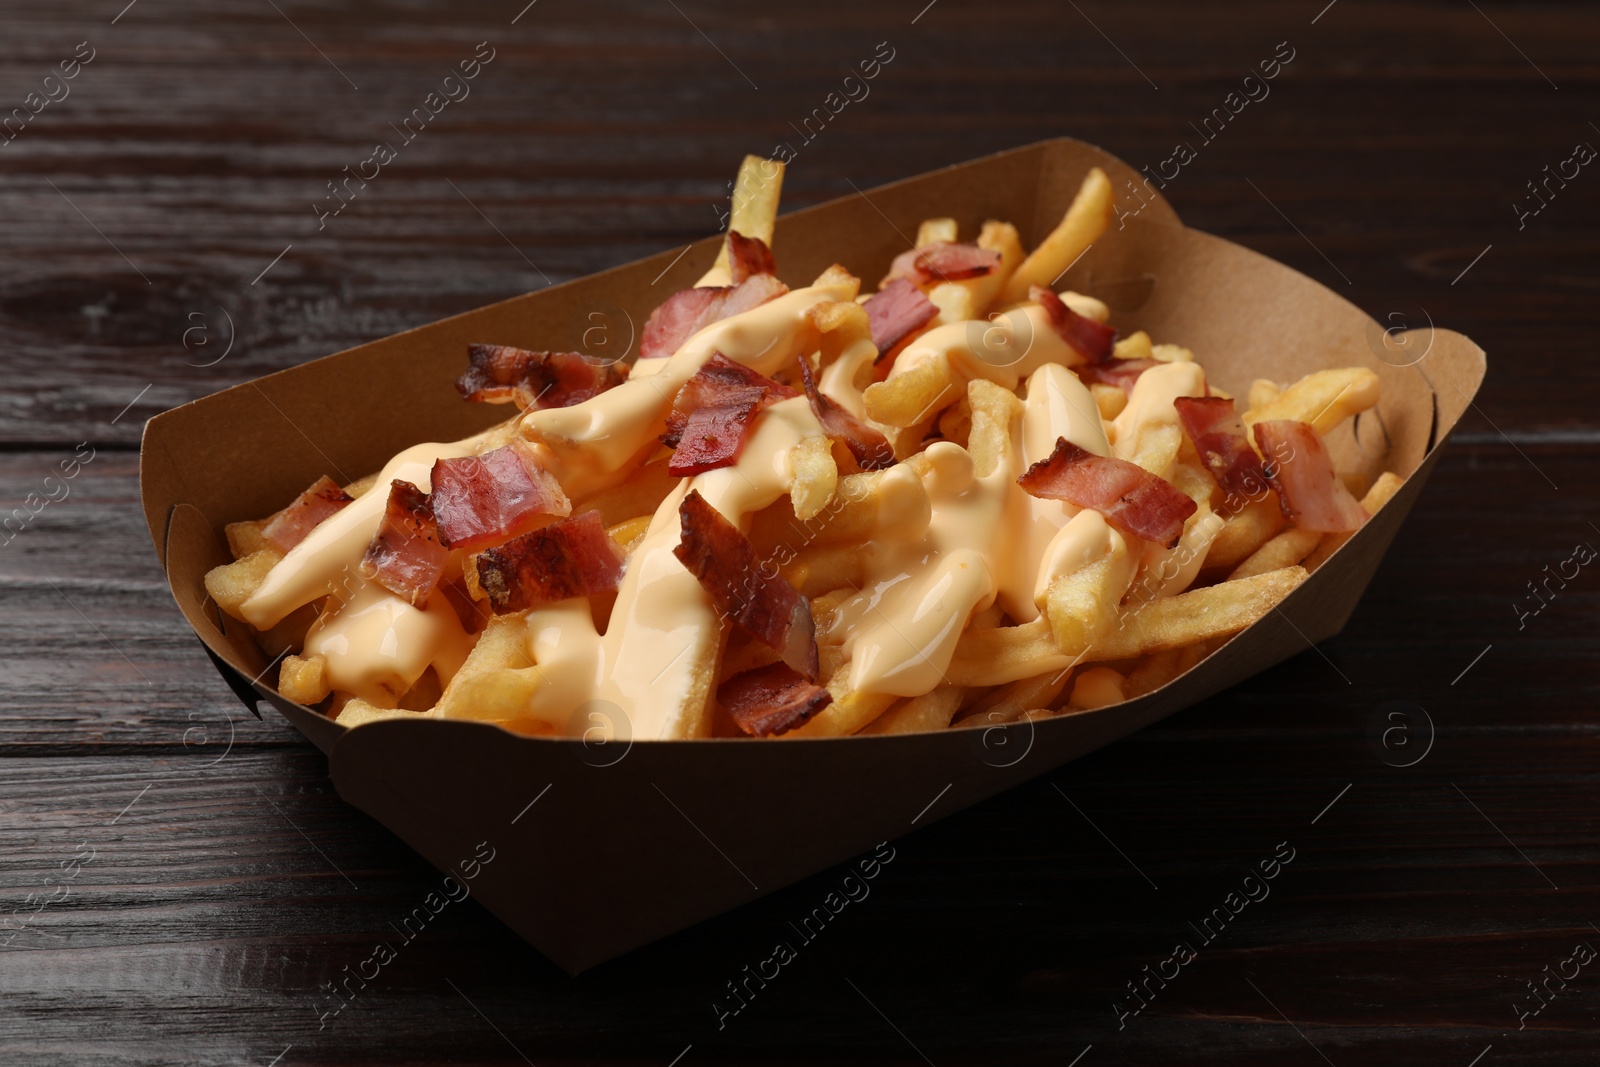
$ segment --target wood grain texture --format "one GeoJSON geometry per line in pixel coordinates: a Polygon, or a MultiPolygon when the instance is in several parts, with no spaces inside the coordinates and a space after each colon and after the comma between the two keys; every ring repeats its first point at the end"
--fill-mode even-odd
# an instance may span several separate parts
{"type": "Polygon", "coordinates": [[[0,118],[87,39],[96,58],[0,152],[0,513],[21,505],[85,441],[95,458],[0,551],[0,1061],[20,1064],[1071,1063],[1146,1063],[1592,1064],[1600,977],[1588,966],[1519,1030],[1515,1006],[1582,941],[1600,947],[1598,582],[1587,568],[1530,618],[1527,586],[1599,534],[1596,301],[1600,278],[1600,176],[1585,168],[1521,226],[1513,205],[1581,140],[1600,145],[1600,17],[1586,4],[1334,3],[809,5],[805,10],[706,3],[226,4],[114,0],[98,10],[11,5],[0,38],[0,118]],[[1277,257],[1331,286],[1389,325],[1439,324],[1468,333],[1491,353],[1489,381],[1343,635],[1098,754],[945,820],[922,819],[863,899],[804,945],[791,930],[845,875],[837,869],[571,980],[469,901],[451,905],[409,942],[395,928],[441,877],[382,828],[336,798],[322,758],[271,712],[260,722],[238,705],[171,604],[137,507],[137,440],[144,417],[214,390],[437,318],[708,235],[737,157],[787,140],[799,151],[784,190],[792,208],[1033,139],[1074,134],[1154,169],[1184,140],[1198,151],[1165,191],[1187,222],[1277,257]],[[481,75],[321,231],[311,205],[484,40],[496,51],[481,75]],[[1295,54],[1270,89],[1209,141],[1194,128],[1284,41],[1295,54]],[[808,142],[796,128],[883,41],[895,51],[869,90],[808,142]],[[1208,944],[1195,929],[1281,841],[1295,859],[1208,944]],[[783,939],[799,956],[722,1027],[712,1005],[783,939]],[[1199,951],[1136,1015],[1128,993],[1183,940],[1199,951]],[[386,940],[398,957],[342,1008],[329,990],[386,940]]]}

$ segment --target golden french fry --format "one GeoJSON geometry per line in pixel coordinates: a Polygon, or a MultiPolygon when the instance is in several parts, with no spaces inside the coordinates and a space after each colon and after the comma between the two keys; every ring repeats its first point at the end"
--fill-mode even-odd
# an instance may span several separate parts
{"type": "MultiPolygon", "coordinates": [[[[728,228],[748,238],[758,238],[771,246],[785,169],[785,163],[748,154],[741,163],[731,196],[728,228]]],[[[726,242],[724,243],[713,265],[697,282],[697,286],[723,286],[731,283],[726,242]]]]}
{"type": "Polygon", "coordinates": [[[958,239],[958,226],[955,219],[947,217],[925,219],[919,226],[915,243],[917,248],[925,248],[931,245],[943,243],[955,243],[958,239]]]}
{"type": "Polygon", "coordinates": [[[871,330],[867,313],[863,306],[853,301],[830,301],[814,305],[806,314],[819,333],[820,367],[828,367],[856,344],[871,342],[871,330]]]}
{"type": "Polygon", "coordinates": [[[1259,408],[1253,406],[1242,415],[1247,429],[1262,421],[1287,419],[1311,423],[1320,434],[1326,434],[1350,416],[1373,407],[1379,401],[1380,387],[1377,375],[1363,366],[1312,372],[1289,386],[1267,404],[1259,408]]]}
{"type": "Polygon", "coordinates": [[[861,283],[860,279],[840,264],[834,263],[819,274],[813,283],[814,286],[827,288],[842,287],[847,289],[847,295],[843,298],[854,302],[858,295],[861,283]]]}
{"type": "Polygon", "coordinates": [[[577,515],[590,510],[599,510],[603,524],[609,528],[634,518],[652,516],[664,500],[679,485],[679,479],[667,471],[668,459],[663,458],[640,467],[619,484],[573,503],[572,514],[577,515]]]}
{"type": "Polygon", "coordinates": [[[1114,453],[1119,457],[1132,462],[1159,477],[1167,478],[1172,471],[1185,438],[1180,425],[1167,423],[1146,423],[1138,426],[1132,442],[1119,438],[1114,447],[1114,453]]]}
{"type": "Polygon", "coordinates": [[[1194,357],[1192,351],[1181,346],[1170,344],[1154,344],[1151,349],[1150,357],[1160,362],[1194,362],[1194,357]]]}
{"type": "Polygon", "coordinates": [[[355,727],[377,721],[408,718],[415,719],[438,717],[429,713],[379,707],[359,698],[352,697],[344,703],[337,713],[336,721],[340,726],[355,727]]]}
{"type": "Polygon", "coordinates": [[[399,699],[396,706],[402,710],[422,712],[431,710],[437,705],[442,697],[442,686],[437,672],[430,666],[399,699]]]}
{"type": "Polygon", "coordinates": [[[1110,180],[1101,168],[1095,167],[1090,170],[1060,223],[1028,256],[1012,275],[1003,291],[1003,298],[1009,302],[1026,299],[1030,285],[1036,284],[1052,287],[1055,281],[1108,227],[1114,213],[1114,197],[1110,180]]]}
{"type": "Polygon", "coordinates": [[[1119,359],[1153,358],[1153,346],[1149,335],[1141,329],[1126,337],[1117,339],[1113,347],[1113,357],[1119,359]]]}
{"type": "Polygon", "coordinates": [[[1128,699],[1127,681],[1122,674],[1110,668],[1101,666],[1083,671],[1075,678],[1069,702],[1072,707],[1084,710],[1092,710],[1120,703],[1128,699]]]}
{"type": "Polygon", "coordinates": [[[1047,707],[1058,699],[1072,672],[1067,668],[1016,681],[992,690],[955,724],[960,727],[986,727],[1000,725],[1021,719],[1032,709],[1047,707]]]}
{"type": "Polygon", "coordinates": [[[1315,549],[1323,537],[1323,533],[1295,528],[1289,528],[1271,538],[1230,573],[1229,580],[1245,578],[1300,563],[1315,549]]]}
{"type": "Polygon", "coordinates": [[[809,520],[822,512],[833,497],[838,484],[838,469],[833,455],[831,439],[822,435],[813,435],[805,438],[790,451],[790,461],[793,474],[790,490],[793,512],[796,518],[802,521],[809,520]]]}
{"type": "Polygon", "coordinates": [[[225,534],[231,551],[236,561],[259,551],[272,547],[265,537],[263,532],[268,520],[253,520],[228,524],[225,528],[225,534]]]}
{"type": "MultiPolygon", "coordinates": [[[[1392,472],[1382,472],[1361,500],[1361,504],[1369,515],[1375,515],[1395,494],[1404,483],[1404,479],[1392,472]]],[[[1326,535],[1316,549],[1302,561],[1307,570],[1313,570],[1319,566],[1351,537],[1352,533],[1337,533],[1326,535]]]]}
{"type": "Polygon", "coordinates": [[[1023,405],[1012,391],[983,379],[976,379],[968,384],[967,397],[971,412],[971,426],[968,437],[967,449],[972,457],[974,473],[979,477],[986,477],[1005,461],[1011,447],[1013,425],[1022,417],[1023,405]]]}
{"type": "Polygon", "coordinates": [[[297,703],[309,706],[318,703],[327,697],[331,691],[326,674],[327,660],[320,654],[304,658],[296,655],[289,655],[281,662],[278,688],[280,695],[297,703]]]}
{"type": "MultiPolygon", "coordinates": [[[[370,490],[376,482],[377,478],[376,472],[356,480],[345,487],[345,492],[353,498],[358,498],[370,490]]],[[[515,420],[509,420],[506,425],[515,426],[515,420]]]]}
{"type": "Polygon", "coordinates": [[[818,596],[846,586],[858,588],[863,584],[865,563],[859,545],[846,543],[811,546],[795,553],[792,559],[780,566],[779,574],[805,596],[818,596]]]}
{"type": "Polygon", "coordinates": [[[204,582],[207,592],[222,610],[234,618],[245,621],[240,609],[242,604],[250,598],[282,556],[275,548],[267,547],[252,553],[232,563],[218,566],[207,572],[204,582]]]}
{"type": "Polygon", "coordinates": [[[958,640],[950,664],[945,673],[946,680],[953,685],[968,687],[1003,685],[1053,670],[1059,671],[1070,666],[1074,658],[1062,653],[1056,643],[1048,618],[1042,616],[1032,622],[1016,626],[966,630],[958,640]]]}
{"type": "Polygon", "coordinates": [[[940,310],[932,325],[980,319],[998,296],[1007,280],[1025,258],[1019,234],[1012,224],[990,220],[985,222],[977,242],[978,246],[1000,253],[1000,264],[993,272],[973,278],[941,282],[933,286],[927,293],[928,299],[940,310]]]}
{"type": "Polygon", "coordinates": [[[1203,565],[1209,570],[1225,569],[1230,572],[1287,525],[1275,494],[1268,494],[1265,498],[1249,502],[1231,514],[1225,515],[1223,526],[1211,544],[1203,565]]]}
{"type": "Polygon", "coordinates": [[[1250,385],[1247,395],[1247,404],[1249,409],[1262,409],[1268,407],[1282,393],[1282,387],[1276,382],[1266,379],[1255,379],[1250,385]]]}
{"type": "Polygon", "coordinates": [[[1089,388],[1098,408],[1100,416],[1104,421],[1110,421],[1116,418],[1126,407],[1128,400],[1128,394],[1118,386],[1101,383],[1092,383],[1089,388]]]}
{"type": "Polygon", "coordinates": [[[969,441],[972,422],[972,410],[964,397],[945,410],[938,419],[939,434],[946,440],[952,441],[965,447],[969,441]]]}
{"type": "Polygon", "coordinates": [[[1118,606],[1134,574],[1132,565],[1116,556],[1108,555],[1071,572],[1056,576],[1049,584],[1046,596],[1046,612],[1058,649],[1071,656],[1077,656],[1113,627],[1117,620],[1118,606]]]}
{"type": "Polygon", "coordinates": [[[925,694],[903,700],[859,731],[863,735],[927,732],[948,728],[966,692],[958,687],[941,685],[925,694]]]}
{"type": "Polygon", "coordinates": [[[947,357],[942,352],[904,371],[868,386],[862,395],[867,415],[875,422],[894,427],[912,427],[931,419],[938,411],[952,403],[962,395],[959,380],[947,357]]]}
{"type": "MultiPolygon", "coordinates": [[[[610,527],[607,532],[611,539],[617,543],[624,556],[631,556],[647,532],[653,516],[649,515],[641,515],[610,527]]],[[[476,586],[476,566],[468,573],[470,585],[476,586]]]]}
{"type": "Polygon", "coordinates": [[[493,721],[504,721],[524,716],[540,680],[539,672],[529,653],[526,613],[493,617],[488,623],[466,660],[445,689],[434,711],[439,717],[493,721]]]}
{"type": "Polygon", "coordinates": [[[1123,660],[1239,632],[1265,615],[1305,579],[1307,573],[1303,567],[1293,566],[1246,578],[1191,590],[1177,595],[1153,600],[1123,615],[1117,626],[1097,641],[1086,659],[1099,662],[1123,660]]]}

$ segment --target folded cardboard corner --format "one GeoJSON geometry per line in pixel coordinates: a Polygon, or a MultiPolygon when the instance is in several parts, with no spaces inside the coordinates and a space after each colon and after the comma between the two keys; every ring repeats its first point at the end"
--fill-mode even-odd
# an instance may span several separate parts
{"type": "MultiPolygon", "coordinates": [[[[1338,466],[1371,476],[1388,469],[1408,479],[1393,500],[1270,614],[1162,689],[1121,705],[1037,722],[930,734],[772,742],[717,740],[596,744],[516,736],[490,724],[388,720],[350,731],[276,694],[270,663],[247,631],[207,602],[203,574],[229,558],[220,532],[226,523],[269,514],[323,473],[351,481],[417,440],[452,440],[482,429],[501,413],[459,401],[452,386],[470,341],[567,348],[598,312],[633,335],[663,295],[691,284],[716,253],[716,238],[627,265],[425,326],[247,383],[157,416],[146,427],[141,456],[142,503],[176,601],[223,675],[248,706],[265,699],[328,755],[339,794],[386,825],[445,873],[479,857],[472,892],[508,925],[564,968],[576,972],[755,898],[1069,761],[1238,682],[1340,631],[1485,374],[1485,354],[1463,335],[1435,327],[1397,346],[1376,322],[1327,288],[1257,253],[1182,226],[1166,201],[1145,195],[1059,283],[1106,300],[1117,328],[1190,347],[1217,387],[1241,396],[1255,377],[1284,382],[1326,367],[1368,365],[1383,383],[1381,404],[1328,438],[1338,466]]],[[[1062,138],[965,163],[781,217],[774,241],[783,280],[802,285],[834,261],[875,280],[924,216],[951,215],[970,233],[985,218],[1010,218],[1034,245],[1060,216],[1089,165],[1104,166],[1120,190],[1137,178],[1132,169],[1093,146],[1062,138]]]]}

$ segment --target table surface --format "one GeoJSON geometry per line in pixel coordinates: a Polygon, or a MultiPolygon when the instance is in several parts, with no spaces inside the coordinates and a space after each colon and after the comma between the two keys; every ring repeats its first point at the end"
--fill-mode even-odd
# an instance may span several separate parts
{"type": "Polygon", "coordinates": [[[1571,161],[1577,144],[1600,145],[1597,11],[1582,3],[963,3],[736,5],[505,0],[464,5],[163,0],[46,6],[10,1],[0,36],[0,113],[21,106],[0,145],[0,497],[8,514],[76,455],[77,475],[0,552],[0,1059],[9,1064],[857,1063],[1588,1064],[1600,1059],[1600,970],[1582,965],[1600,941],[1600,778],[1596,772],[1596,574],[1584,569],[1540,604],[1529,592],[1600,533],[1595,473],[1600,175],[1571,161]],[[572,979],[471,902],[450,908],[342,1013],[318,1026],[338,980],[438,878],[390,833],[337,798],[322,757],[276,716],[250,718],[218,677],[170,600],[136,504],[140,425],[158,411],[276,369],[711,234],[737,158],[787,140],[799,149],[784,190],[791,209],[985,153],[1067,133],[1154,168],[1182,141],[1199,148],[1166,192],[1186,221],[1296,266],[1390,325],[1452,327],[1491,353],[1489,378],[1344,634],[1153,728],[904,838],[870,894],[723,1026],[711,1002],[839,878],[831,871],[572,979]],[[313,205],[482,41],[494,54],[481,76],[341,212],[320,227],[313,205]],[[1169,983],[1147,979],[1262,859],[1292,848],[1293,862],[1169,983]],[[808,141],[796,129],[882,41],[894,53],[869,88],[808,141]],[[1196,128],[1261,61],[1293,49],[1283,73],[1208,142],[1196,128]],[[77,55],[76,78],[46,80],[77,55]]]}

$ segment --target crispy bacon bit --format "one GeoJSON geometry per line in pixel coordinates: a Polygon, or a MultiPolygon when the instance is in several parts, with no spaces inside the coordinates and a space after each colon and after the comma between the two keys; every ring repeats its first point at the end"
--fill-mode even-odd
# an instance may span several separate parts
{"type": "Polygon", "coordinates": [[[1043,286],[1032,285],[1029,298],[1043,307],[1056,333],[1089,364],[1104,364],[1112,358],[1116,332],[1112,326],[1099,323],[1076,312],[1062,301],[1055,292],[1043,286]]]}
{"type": "Polygon", "coordinates": [[[1297,528],[1317,532],[1349,532],[1360,528],[1369,518],[1365,511],[1335,474],[1331,459],[1320,436],[1312,425],[1294,420],[1271,420],[1255,424],[1253,430],[1257,444],[1266,460],[1265,476],[1277,492],[1282,513],[1297,528]]]}
{"type": "Polygon", "coordinates": [[[802,354],[798,359],[804,388],[812,410],[828,437],[833,440],[844,444],[863,470],[883,469],[895,463],[894,450],[883,434],[860,420],[833,399],[821,393],[817,386],[807,357],[802,354]]]}
{"type": "Polygon", "coordinates": [[[672,475],[684,477],[727,466],[737,460],[755,424],[755,415],[772,403],[799,395],[795,390],[715,352],[679,391],[667,420],[667,429],[661,440],[676,449],[667,466],[672,475]]]}
{"type": "Polygon", "coordinates": [[[758,238],[748,237],[730,229],[725,238],[730,274],[733,284],[737,285],[752,276],[760,274],[774,275],[776,271],[775,261],[772,251],[765,242],[758,238]]]}
{"type": "Polygon", "coordinates": [[[784,662],[810,680],[818,677],[818,652],[809,602],[778,574],[766,574],[748,537],[693,490],[680,503],[681,537],[673,552],[707,592],[716,611],[780,653],[784,662]]]}
{"type": "Polygon", "coordinates": [[[1182,536],[1185,520],[1198,510],[1195,501],[1163,479],[1130,462],[1113,457],[1100,457],[1062,438],[1050,456],[1032,465],[1017,481],[1024,490],[1035,497],[1064,500],[1076,506],[1100,511],[1108,523],[1122,532],[1172,549],[1182,536]]]}
{"type": "Polygon", "coordinates": [[[878,351],[878,361],[884,359],[890,351],[910,334],[920,329],[938,315],[938,309],[918,288],[905,278],[899,277],[889,282],[863,304],[868,316],[872,340],[878,351]]]}
{"type": "Polygon", "coordinates": [[[1109,384],[1120,388],[1131,395],[1138,377],[1148,370],[1161,365],[1160,361],[1145,358],[1123,359],[1114,358],[1102,364],[1081,365],[1074,368],[1085,383],[1109,384]]]}
{"type": "Polygon", "coordinates": [[[427,495],[410,482],[396,479],[392,482],[383,519],[361,562],[360,571],[364,577],[375,580],[416,607],[425,607],[445,565],[450,551],[439,542],[434,516],[427,495]]]}
{"type": "Polygon", "coordinates": [[[675,293],[652,312],[642,332],[640,358],[663,358],[672,356],[689,337],[710,324],[751,309],[788,292],[787,286],[769,274],[753,274],[735,286],[690,288],[675,293]]]}
{"type": "Polygon", "coordinates": [[[621,383],[627,377],[629,366],[618,363],[597,363],[578,353],[537,352],[504,345],[470,344],[468,348],[470,367],[457,381],[455,386],[466,400],[497,403],[514,402],[523,410],[571,406],[586,400],[621,383]]]}
{"type": "Polygon", "coordinates": [[[569,515],[570,503],[557,480],[528,456],[518,444],[514,443],[477,456],[437,460],[432,470],[430,499],[441,543],[451,548],[474,550],[517,534],[539,515],[569,515]]]}
{"type": "Polygon", "coordinates": [[[1174,405],[1186,432],[1218,485],[1229,493],[1251,496],[1260,495],[1266,487],[1266,476],[1260,459],[1249,443],[1233,401],[1222,397],[1176,397],[1174,405]]]}
{"type": "Polygon", "coordinates": [[[290,504],[270,517],[261,531],[268,542],[280,551],[286,553],[302,541],[315,527],[351,502],[353,498],[327,476],[323,475],[290,504]]]}
{"type": "Polygon", "coordinates": [[[765,737],[778,735],[802,725],[831,703],[832,697],[828,690],[809,681],[788,665],[780,662],[744,671],[729,678],[718,687],[717,700],[746,734],[765,737]]]}
{"type": "Polygon", "coordinates": [[[892,279],[904,277],[920,287],[940,282],[961,280],[988,275],[1000,266],[1001,259],[1000,252],[969,243],[947,243],[942,242],[906,251],[895,258],[888,273],[880,284],[880,288],[885,287],[892,279]]]}
{"type": "Polygon", "coordinates": [[[582,596],[590,596],[614,590],[620,582],[625,560],[619,548],[606,532],[599,510],[592,510],[566,518],[479,554],[476,559],[478,581],[496,614],[514,613],[541,604],[582,596]]]}

